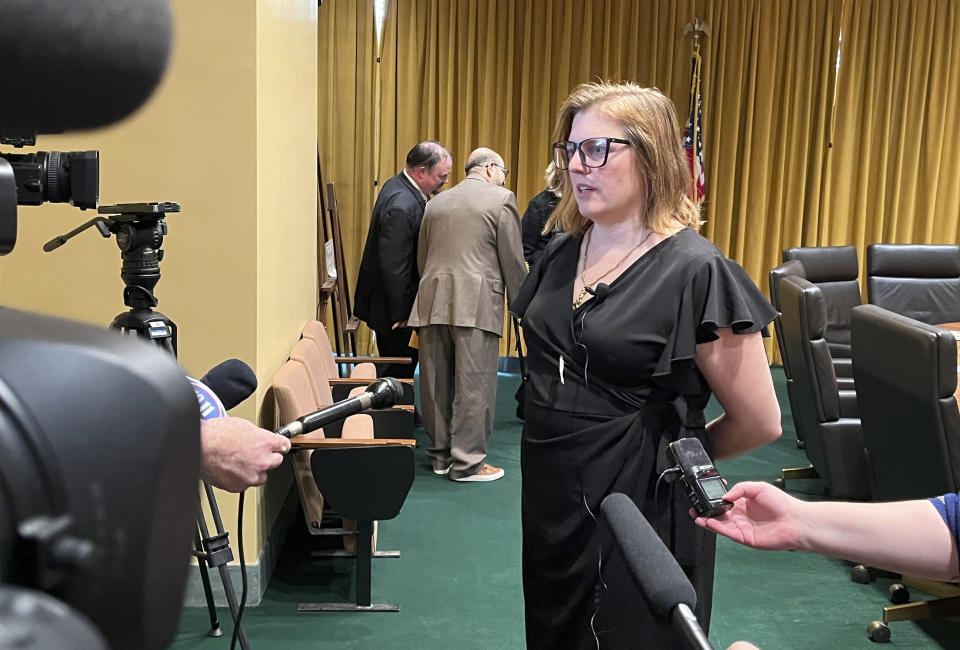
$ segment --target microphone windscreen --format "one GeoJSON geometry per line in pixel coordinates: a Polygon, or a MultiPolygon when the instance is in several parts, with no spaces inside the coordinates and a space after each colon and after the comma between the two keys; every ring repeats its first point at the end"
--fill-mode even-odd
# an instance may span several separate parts
{"type": "Polygon", "coordinates": [[[694,610],[697,599],[695,590],[673,556],[630,498],[621,493],[613,493],[606,497],[601,504],[601,509],[625,560],[628,569],[637,585],[643,593],[653,613],[663,621],[668,621],[673,610],[682,603],[694,610]]]}
{"type": "Polygon", "coordinates": [[[0,132],[12,134],[35,133],[56,133],[66,130],[90,128],[111,124],[131,113],[146,101],[162,77],[168,61],[172,38],[172,17],[168,0],[0,0],[0,98],[0,132]]]}
{"type": "Polygon", "coordinates": [[[610,292],[610,286],[604,283],[598,283],[595,288],[594,292],[594,296],[597,305],[603,302],[607,296],[610,292]]]}
{"type": "Polygon", "coordinates": [[[391,377],[385,377],[378,380],[366,388],[373,396],[371,403],[372,408],[386,408],[393,405],[403,398],[403,388],[400,381],[391,377]]]}
{"type": "Polygon", "coordinates": [[[228,359],[211,369],[211,370],[199,380],[212,390],[219,398],[226,410],[232,409],[254,393],[258,384],[256,375],[249,365],[238,359],[228,359]]]}

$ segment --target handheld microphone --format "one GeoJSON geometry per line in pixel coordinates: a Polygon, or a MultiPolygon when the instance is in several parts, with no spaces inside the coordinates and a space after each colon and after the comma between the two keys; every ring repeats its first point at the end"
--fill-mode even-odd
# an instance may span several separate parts
{"type": "Polygon", "coordinates": [[[196,393],[201,413],[201,419],[212,419],[226,416],[228,410],[238,405],[253,393],[258,386],[256,375],[248,365],[239,359],[229,359],[214,367],[199,380],[188,377],[196,393]]]}
{"type": "Polygon", "coordinates": [[[643,593],[654,615],[662,621],[671,620],[675,629],[682,634],[691,648],[712,650],[712,646],[693,613],[697,600],[695,589],[672,555],[630,498],[621,493],[614,493],[607,496],[601,504],[601,509],[626,562],[629,571],[636,584],[643,593]]]}
{"type": "Polygon", "coordinates": [[[371,408],[383,408],[391,406],[403,397],[403,389],[401,383],[396,379],[388,377],[379,379],[368,386],[366,391],[360,395],[343,400],[331,406],[301,417],[277,430],[276,433],[289,438],[311,432],[352,415],[371,408]]]}
{"type": "Polygon", "coordinates": [[[610,286],[604,283],[598,283],[595,288],[585,287],[586,291],[594,297],[596,306],[602,303],[610,292],[610,286]]]}

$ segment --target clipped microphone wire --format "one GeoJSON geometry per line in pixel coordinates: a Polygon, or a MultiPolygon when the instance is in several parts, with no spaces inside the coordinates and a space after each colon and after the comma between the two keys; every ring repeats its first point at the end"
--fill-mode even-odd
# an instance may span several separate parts
{"type": "MultiPolygon", "coordinates": [[[[603,563],[602,550],[602,545],[598,544],[598,581],[603,592],[606,592],[607,586],[602,576],[603,563]]],[[[590,628],[598,650],[600,650],[600,642],[598,634],[594,626],[595,619],[599,612],[599,603],[597,603],[590,618],[590,628]]],[[[586,496],[582,492],[582,498],[586,511],[596,524],[599,525],[599,522],[587,503],[586,496]]]]}
{"type": "Polygon", "coordinates": [[[674,467],[663,471],[659,476],[655,485],[654,496],[654,525],[657,535],[662,538],[660,528],[659,493],[660,486],[668,475],[680,474],[681,472],[680,467],[674,467]]]}
{"type": "Polygon", "coordinates": [[[584,359],[583,374],[585,386],[585,390],[589,392],[589,380],[588,376],[589,358],[589,350],[585,344],[581,342],[584,330],[587,310],[584,310],[581,314],[581,323],[579,336],[575,336],[575,347],[582,348],[584,355],[584,359]]]}

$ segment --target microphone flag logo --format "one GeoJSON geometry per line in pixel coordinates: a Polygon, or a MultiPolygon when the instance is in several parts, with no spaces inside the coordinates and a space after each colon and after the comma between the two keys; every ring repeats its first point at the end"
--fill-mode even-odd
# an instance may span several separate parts
{"type": "Polygon", "coordinates": [[[208,387],[198,380],[188,377],[195,391],[197,398],[202,420],[214,419],[227,416],[226,410],[217,395],[208,387]]]}

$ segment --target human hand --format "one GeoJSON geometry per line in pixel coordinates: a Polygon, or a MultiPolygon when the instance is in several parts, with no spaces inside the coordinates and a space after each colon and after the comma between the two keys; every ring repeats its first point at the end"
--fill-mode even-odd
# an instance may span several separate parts
{"type": "Polygon", "coordinates": [[[757,646],[745,641],[737,641],[728,647],[727,650],[760,650],[757,646]]]}
{"type": "Polygon", "coordinates": [[[393,330],[406,327],[407,321],[405,320],[403,321],[399,321],[394,323],[391,328],[393,330]]]}
{"type": "MultiPolygon", "coordinates": [[[[723,498],[734,503],[733,508],[717,518],[695,517],[695,523],[708,530],[725,536],[743,545],[764,550],[783,550],[797,548],[798,532],[796,506],[803,503],[770,484],[761,482],[742,482],[737,484],[726,493],[723,498]]],[[[696,515],[691,509],[691,517],[696,515]]]]}
{"type": "Polygon", "coordinates": [[[201,478],[212,485],[231,492],[241,492],[247,488],[265,483],[268,471],[278,466],[283,461],[283,457],[290,449],[289,439],[261,428],[244,419],[236,417],[225,417],[201,421],[201,447],[202,453],[201,478]]]}

